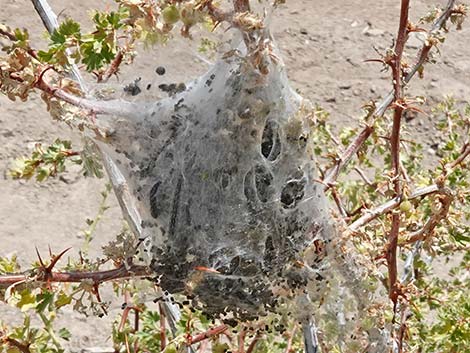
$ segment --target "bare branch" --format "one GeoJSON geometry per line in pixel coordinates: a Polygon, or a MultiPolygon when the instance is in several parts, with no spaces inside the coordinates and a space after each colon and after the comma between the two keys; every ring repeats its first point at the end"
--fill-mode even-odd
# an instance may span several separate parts
{"type": "Polygon", "coordinates": [[[229,328],[224,324],[210,329],[205,332],[198,334],[194,336],[190,336],[188,339],[188,345],[192,345],[200,342],[209,338],[220,335],[221,334],[229,328]]]}
{"type": "MultiPolygon", "coordinates": [[[[326,174],[325,180],[327,185],[334,183],[339,175],[340,171],[344,169],[349,163],[352,157],[359,150],[363,143],[367,140],[374,130],[372,123],[363,128],[363,129],[345,151],[338,159],[337,164],[330,169],[326,174]]],[[[422,66],[428,59],[432,47],[429,43],[425,42],[419,51],[417,59],[415,63],[403,78],[402,81],[404,85],[408,84],[422,66]]],[[[432,33],[441,29],[452,14],[455,3],[455,0],[449,0],[443,12],[432,26],[430,32],[432,33]]],[[[374,116],[374,120],[383,116],[394,100],[394,90],[391,90],[385,97],[376,107],[372,116],[374,116]]]]}
{"type": "Polygon", "coordinates": [[[456,160],[449,164],[445,166],[447,172],[451,171],[453,170],[463,162],[470,154],[470,143],[467,142],[462,148],[461,154],[459,156],[456,160]]]}
{"type": "Polygon", "coordinates": [[[371,210],[366,210],[363,215],[358,219],[348,226],[348,229],[353,232],[358,232],[359,228],[367,224],[374,219],[393,210],[399,205],[401,201],[401,197],[397,197],[391,200],[390,200],[383,204],[371,210]]]}
{"type": "Polygon", "coordinates": [[[332,184],[337,178],[341,170],[349,163],[352,158],[359,150],[363,144],[374,130],[372,126],[367,125],[347,148],[343,154],[339,157],[337,163],[328,173],[323,182],[328,185],[332,184]]]}
{"type": "Polygon", "coordinates": [[[298,328],[297,323],[293,328],[291,333],[290,333],[286,348],[285,353],[292,353],[293,349],[292,348],[293,341],[295,337],[296,333],[296,332],[298,328]]]}
{"type": "Polygon", "coordinates": [[[4,337],[0,336],[0,342],[4,342],[3,343],[16,348],[22,353],[31,353],[31,349],[30,351],[29,345],[24,344],[12,338],[8,337],[4,337]]]}
{"type": "Polygon", "coordinates": [[[254,349],[255,349],[256,345],[260,339],[261,337],[260,331],[259,333],[258,331],[248,347],[246,351],[246,353],[253,353],[254,349]]]}
{"type": "MultiPolygon", "coordinates": [[[[408,36],[408,24],[409,4],[410,0],[401,0],[400,21],[394,53],[394,55],[390,63],[392,69],[392,73],[394,89],[394,111],[392,131],[390,139],[394,193],[396,198],[401,198],[402,189],[400,177],[400,135],[402,115],[405,108],[404,104],[402,77],[402,57],[404,49],[408,36]]],[[[388,270],[389,292],[389,296],[396,308],[397,301],[399,293],[397,289],[397,252],[400,223],[400,213],[393,213],[392,218],[392,226],[388,238],[388,243],[386,249],[386,258],[388,270]]]]}
{"type": "Polygon", "coordinates": [[[164,309],[161,303],[159,303],[160,323],[160,348],[162,353],[165,350],[166,346],[166,318],[164,309]]]}
{"type": "Polygon", "coordinates": [[[403,243],[408,244],[414,243],[421,240],[426,240],[432,233],[435,228],[442,220],[446,219],[452,202],[454,198],[451,190],[446,187],[441,187],[437,192],[440,196],[438,201],[440,205],[434,212],[422,228],[408,235],[403,243]]]}
{"type": "Polygon", "coordinates": [[[105,71],[103,75],[98,76],[98,82],[106,83],[112,76],[117,74],[119,70],[119,66],[120,66],[124,57],[124,51],[120,49],[111,63],[106,71],[105,71]]]}
{"type": "Polygon", "coordinates": [[[46,271],[41,271],[36,275],[31,277],[29,274],[20,274],[0,275],[0,288],[5,288],[20,282],[30,283],[39,282],[57,282],[68,283],[73,282],[77,283],[87,281],[91,281],[98,284],[109,281],[120,279],[126,279],[138,277],[147,277],[152,275],[152,271],[148,267],[135,265],[129,266],[122,265],[119,267],[112,270],[87,272],[53,272],[46,274],[46,271]]]}

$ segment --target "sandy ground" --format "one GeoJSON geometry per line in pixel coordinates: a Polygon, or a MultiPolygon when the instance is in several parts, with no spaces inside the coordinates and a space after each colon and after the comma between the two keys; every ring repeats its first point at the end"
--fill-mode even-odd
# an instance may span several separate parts
{"type": "MultiPolygon", "coordinates": [[[[390,88],[389,73],[380,73],[380,65],[367,63],[363,60],[377,57],[374,46],[380,50],[390,46],[397,27],[400,0],[287,0],[287,6],[274,17],[274,35],[280,47],[293,86],[304,95],[331,112],[332,120],[337,126],[356,125],[361,106],[369,100],[384,96],[390,88]]],[[[18,255],[24,265],[35,259],[35,246],[46,255],[49,244],[56,252],[71,246],[70,256],[76,257],[83,240],[82,234],[86,218],[93,218],[97,211],[105,181],[80,177],[79,169],[72,169],[59,179],[52,179],[42,184],[12,180],[8,176],[8,166],[15,157],[28,154],[36,143],[51,143],[56,137],[69,138],[79,146],[80,138],[66,126],[52,121],[39,97],[33,96],[27,103],[14,103],[0,95],[0,256],[18,255]]],[[[413,81],[409,94],[424,95],[432,102],[441,99],[444,94],[451,94],[459,100],[468,100],[470,93],[470,26],[466,25],[462,32],[449,35],[437,64],[426,67],[426,79],[413,81]]],[[[128,83],[138,77],[142,77],[142,86],[152,83],[154,88],[161,83],[186,81],[204,71],[208,65],[197,57],[197,45],[178,38],[171,47],[156,48],[138,57],[132,69],[124,67],[120,79],[122,83],[128,83]],[[154,70],[159,65],[165,66],[168,73],[163,77],[157,77],[154,70]]],[[[84,348],[96,346],[109,346],[110,323],[121,302],[113,304],[110,317],[101,319],[84,317],[72,312],[65,312],[59,322],[69,328],[74,336],[67,347],[75,353],[84,348]]],[[[44,30],[29,1],[25,0],[0,0],[0,22],[30,29],[34,42],[45,43],[42,39],[44,30]]],[[[110,207],[98,228],[92,251],[94,256],[100,253],[101,245],[112,239],[121,227],[120,209],[112,196],[109,202],[110,207]]],[[[98,7],[102,9],[113,5],[112,1],[82,0],[78,2],[55,0],[50,2],[61,17],[70,16],[85,23],[91,9],[98,7]]],[[[417,138],[426,146],[425,150],[434,143],[431,124],[428,117],[423,116],[411,121],[417,138]]],[[[411,15],[415,20],[426,12],[435,1],[412,1],[411,15]]],[[[20,315],[0,302],[0,320],[8,323],[18,322],[20,315]]],[[[416,50],[419,42],[416,38],[410,41],[410,53],[416,50]]]]}

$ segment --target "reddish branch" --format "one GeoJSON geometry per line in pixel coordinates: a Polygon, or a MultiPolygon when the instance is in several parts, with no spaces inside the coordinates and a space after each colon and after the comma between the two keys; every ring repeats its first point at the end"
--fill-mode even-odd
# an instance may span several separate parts
{"type": "Polygon", "coordinates": [[[409,244],[414,243],[420,240],[426,240],[433,232],[435,228],[442,220],[446,219],[452,202],[455,199],[450,189],[444,186],[442,182],[437,192],[439,196],[438,197],[439,206],[425,224],[422,228],[410,234],[406,238],[405,243],[409,244]]]}
{"type": "Polygon", "coordinates": [[[286,353],[292,353],[293,351],[293,341],[295,337],[298,326],[296,324],[293,328],[292,332],[291,332],[288,340],[287,345],[285,352],[286,353]]]}
{"type": "Polygon", "coordinates": [[[391,211],[400,205],[400,198],[395,198],[390,200],[383,204],[371,210],[366,210],[362,216],[355,221],[348,227],[350,231],[355,232],[359,230],[359,228],[367,224],[374,219],[378,217],[391,211]]]}
{"type": "Polygon", "coordinates": [[[258,331],[248,347],[246,353],[253,353],[254,350],[261,337],[261,333],[259,332],[258,331]]]}
{"type": "Polygon", "coordinates": [[[448,171],[453,170],[453,169],[462,164],[465,159],[467,158],[470,153],[470,143],[466,142],[462,148],[460,156],[454,161],[448,165],[446,165],[447,172],[448,171]]]}
{"type": "Polygon", "coordinates": [[[371,126],[366,126],[361,132],[347,148],[344,152],[338,159],[336,164],[328,173],[323,182],[329,187],[335,182],[338,177],[340,171],[350,162],[353,157],[359,150],[363,144],[375,129],[371,126]]]}
{"type": "Polygon", "coordinates": [[[106,83],[112,76],[117,74],[119,72],[119,68],[121,64],[124,57],[124,51],[120,49],[111,63],[108,68],[103,74],[99,75],[98,76],[98,82],[106,83]]]}
{"type": "Polygon", "coordinates": [[[187,340],[187,345],[192,345],[200,342],[207,339],[221,334],[229,328],[224,324],[213,328],[212,328],[205,332],[198,334],[194,336],[189,336],[187,340]]]}
{"type": "Polygon", "coordinates": [[[163,352],[165,350],[166,346],[166,319],[165,312],[161,303],[159,303],[160,323],[160,344],[161,352],[163,352]]]}
{"type": "MultiPolygon", "coordinates": [[[[334,167],[328,171],[324,180],[327,188],[335,182],[341,170],[347,166],[354,155],[358,152],[362,145],[370,136],[374,130],[373,124],[371,124],[366,126],[352,142],[338,159],[334,167]]],[[[419,51],[416,62],[408,72],[402,79],[402,83],[405,84],[409,83],[422,66],[428,60],[429,54],[433,46],[431,42],[425,41],[422,47],[419,51]]],[[[446,22],[454,12],[455,0],[449,0],[443,12],[431,27],[430,33],[432,33],[443,28],[446,22]]],[[[395,97],[395,90],[393,90],[378,104],[373,114],[375,118],[383,116],[385,112],[394,101],[395,97]]],[[[406,29],[407,24],[405,24],[406,29]]]]}
{"type": "Polygon", "coordinates": [[[241,13],[250,11],[250,7],[249,0],[234,0],[234,8],[235,12],[237,12],[241,13]]]}
{"type": "MultiPolygon", "coordinates": [[[[59,99],[65,102],[81,108],[87,109],[95,113],[104,113],[105,111],[98,109],[96,103],[75,95],[71,94],[60,88],[54,87],[49,84],[41,77],[35,82],[34,86],[49,95],[59,99]]],[[[21,79],[17,77],[11,77],[21,82],[21,79]]]]}
{"type": "MultiPolygon", "coordinates": [[[[394,89],[394,111],[392,131],[390,139],[392,163],[392,174],[394,189],[394,197],[401,197],[402,192],[402,188],[400,180],[400,135],[402,115],[405,108],[405,104],[403,94],[402,69],[402,57],[404,49],[408,36],[408,26],[409,4],[410,0],[401,0],[400,20],[397,38],[393,56],[390,63],[392,69],[392,73],[394,89]]],[[[392,224],[390,232],[388,235],[388,243],[386,249],[386,257],[389,279],[389,296],[396,307],[399,293],[397,289],[397,251],[400,222],[400,214],[396,212],[392,214],[392,224]]]]}
{"type": "Polygon", "coordinates": [[[31,351],[29,347],[29,345],[24,344],[12,338],[8,337],[0,337],[0,342],[2,342],[7,345],[17,348],[20,352],[25,353],[31,353],[31,351]]]}
{"type": "Polygon", "coordinates": [[[49,272],[44,269],[36,275],[32,277],[27,274],[22,274],[0,275],[0,288],[4,288],[20,282],[76,282],[91,281],[96,284],[102,283],[108,281],[120,279],[124,279],[138,277],[145,277],[151,275],[151,272],[148,267],[143,266],[133,265],[128,268],[124,265],[112,270],[88,272],[49,272]]]}

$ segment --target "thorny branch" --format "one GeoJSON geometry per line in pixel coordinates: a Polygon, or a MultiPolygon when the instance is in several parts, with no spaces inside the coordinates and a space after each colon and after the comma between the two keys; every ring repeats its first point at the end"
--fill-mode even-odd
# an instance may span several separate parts
{"type": "MultiPolygon", "coordinates": [[[[409,4],[410,0],[401,0],[400,21],[394,54],[391,60],[390,65],[392,69],[392,73],[394,89],[394,111],[392,131],[390,139],[392,162],[392,175],[395,197],[401,197],[402,191],[400,176],[400,135],[402,115],[405,108],[403,93],[402,74],[402,57],[404,49],[408,36],[408,24],[409,4]]],[[[398,239],[400,224],[400,213],[392,213],[392,224],[390,232],[388,235],[388,243],[386,249],[386,257],[389,279],[389,296],[396,308],[399,292],[397,288],[397,253],[398,239]]]]}
{"type": "MultiPolygon", "coordinates": [[[[376,107],[372,115],[375,119],[365,126],[362,130],[338,158],[335,165],[327,172],[324,181],[327,190],[336,181],[341,170],[342,170],[348,165],[352,158],[359,150],[363,144],[370,136],[374,130],[373,123],[376,119],[384,115],[386,111],[394,101],[395,95],[395,90],[392,90],[376,107]]],[[[430,41],[425,41],[418,53],[417,60],[402,79],[402,84],[404,85],[408,84],[415,75],[427,61],[433,45],[430,41]]],[[[455,0],[449,0],[444,10],[437,20],[433,24],[429,32],[430,35],[443,28],[448,19],[454,12],[455,0]]]]}
{"type": "Polygon", "coordinates": [[[227,325],[224,324],[210,329],[202,333],[198,334],[197,335],[188,337],[187,341],[187,345],[189,346],[195,344],[212,337],[220,335],[228,329],[227,325]]]}
{"type": "Polygon", "coordinates": [[[444,186],[442,181],[442,185],[438,185],[439,189],[436,193],[439,195],[436,201],[440,204],[436,206],[432,215],[425,224],[422,228],[408,235],[403,243],[409,244],[414,243],[421,240],[426,240],[430,236],[437,225],[443,220],[447,217],[451,204],[454,199],[454,197],[450,189],[444,186]]]}
{"type": "Polygon", "coordinates": [[[257,332],[255,335],[255,336],[251,342],[250,343],[246,351],[246,353],[253,353],[255,348],[257,344],[261,338],[262,336],[260,332],[257,332]]]}
{"type": "Polygon", "coordinates": [[[24,344],[14,339],[9,337],[3,336],[3,334],[0,330],[0,343],[4,342],[3,343],[16,348],[22,353],[31,353],[31,351],[29,347],[29,345],[24,344]]]}
{"type": "Polygon", "coordinates": [[[0,288],[5,288],[20,282],[28,283],[41,282],[78,282],[91,281],[96,284],[98,284],[112,280],[142,277],[149,277],[152,273],[148,267],[136,265],[126,266],[124,264],[115,269],[103,271],[83,272],[55,272],[41,271],[37,274],[32,276],[28,274],[20,274],[0,275],[0,288]]]}

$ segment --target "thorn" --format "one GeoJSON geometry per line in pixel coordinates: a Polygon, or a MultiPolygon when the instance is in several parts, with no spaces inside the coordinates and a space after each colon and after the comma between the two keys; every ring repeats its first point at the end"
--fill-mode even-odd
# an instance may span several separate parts
{"type": "Polygon", "coordinates": [[[210,268],[203,266],[196,266],[194,269],[198,271],[200,271],[214,273],[221,274],[219,273],[222,273],[217,270],[212,268],[210,268]]]}
{"type": "Polygon", "coordinates": [[[52,259],[50,264],[49,265],[46,270],[49,272],[51,272],[53,268],[59,260],[65,253],[71,249],[71,247],[68,248],[62,251],[59,255],[55,256],[52,255],[52,259]]]}
{"type": "Polygon", "coordinates": [[[386,60],[380,59],[367,59],[363,61],[366,62],[378,62],[383,64],[384,65],[388,64],[384,61],[386,60]]]}
{"type": "Polygon", "coordinates": [[[35,247],[36,251],[41,267],[43,267],[44,269],[45,265],[42,259],[38,249],[39,248],[35,247]]]}

